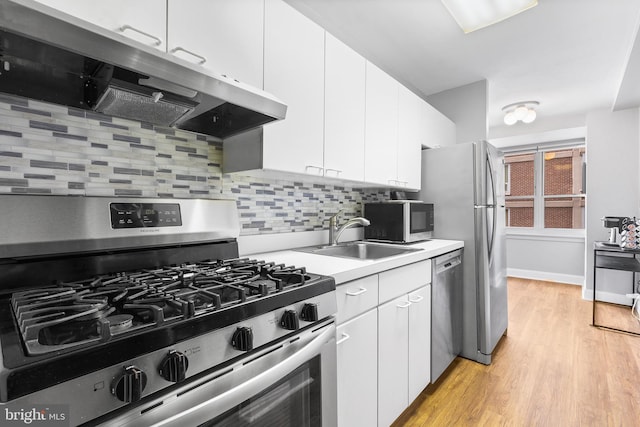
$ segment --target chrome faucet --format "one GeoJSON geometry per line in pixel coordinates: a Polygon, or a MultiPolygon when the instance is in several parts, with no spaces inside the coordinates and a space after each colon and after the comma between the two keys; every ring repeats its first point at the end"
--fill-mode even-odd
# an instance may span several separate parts
{"type": "Polygon", "coordinates": [[[337,219],[342,210],[340,210],[329,219],[329,244],[333,246],[338,244],[338,240],[340,236],[344,230],[353,226],[358,225],[366,226],[370,225],[370,221],[362,217],[358,217],[348,220],[345,224],[338,228],[337,223],[337,219]]]}

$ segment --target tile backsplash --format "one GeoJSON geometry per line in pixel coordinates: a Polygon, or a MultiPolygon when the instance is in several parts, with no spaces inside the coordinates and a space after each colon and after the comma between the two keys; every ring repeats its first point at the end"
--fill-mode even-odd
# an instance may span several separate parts
{"type": "Polygon", "coordinates": [[[237,203],[243,235],[321,230],[328,227],[328,218],[342,208],[345,218],[360,216],[363,202],[388,198],[388,191],[352,188],[345,186],[264,178],[222,173],[222,142],[212,137],[103,115],[17,97],[0,94],[0,193],[105,196],[235,199],[237,203]]]}

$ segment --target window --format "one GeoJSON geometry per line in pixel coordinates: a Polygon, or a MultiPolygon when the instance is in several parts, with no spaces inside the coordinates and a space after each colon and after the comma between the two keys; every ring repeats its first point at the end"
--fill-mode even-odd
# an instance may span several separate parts
{"type": "Polygon", "coordinates": [[[518,227],[534,227],[534,208],[535,170],[534,165],[535,153],[523,154],[509,155],[505,156],[505,177],[509,176],[509,192],[505,193],[506,217],[506,222],[507,226],[518,227]]]}
{"type": "Polygon", "coordinates": [[[505,155],[505,188],[506,224],[510,227],[523,227],[545,229],[583,229],[585,212],[584,170],[585,158],[585,147],[575,147],[505,155]]]}
{"type": "Polygon", "coordinates": [[[544,152],[544,188],[543,192],[544,204],[544,228],[584,228],[585,195],[583,189],[584,178],[583,180],[584,148],[576,148],[567,150],[550,151],[544,152]]]}

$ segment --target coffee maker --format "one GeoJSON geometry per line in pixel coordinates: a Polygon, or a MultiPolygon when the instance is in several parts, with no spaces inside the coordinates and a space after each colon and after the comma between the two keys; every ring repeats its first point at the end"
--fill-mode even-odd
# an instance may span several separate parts
{"type": "Polygon", "coordinates": [[[602,243],[606,245],[613,246],[620,246],[620,230],[622,226],[623,220],[627,217],[620,217],[606,216],[602,218],[604,228],[610,228],[610,233],[609,240],[602,243]]]}

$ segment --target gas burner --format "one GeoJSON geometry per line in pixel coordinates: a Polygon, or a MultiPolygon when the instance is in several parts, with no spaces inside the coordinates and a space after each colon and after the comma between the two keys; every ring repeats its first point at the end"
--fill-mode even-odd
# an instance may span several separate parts
{"type": "Polygon", "coordinates": [[[133,315],[127,314],[119,314],[117,315],[110,316],[105,319],[109,322],[110,333],[114,333],[120,332],[131,328],[133,325],[133,315]]]}
{"type": "Polygon", "coordinates": [[[206,314],[218,310],[238,305],[304,285],[309,278],[305,269],[246,258],[206,261],[158,268],[108,274],[71,282],[62,283],[56,287],[43,288],[14,293],[11,302],[28,353],[34,355],[104,341],[145,328],[152,328],[206,314]]]}

